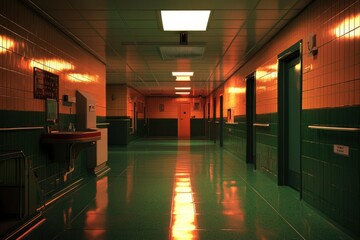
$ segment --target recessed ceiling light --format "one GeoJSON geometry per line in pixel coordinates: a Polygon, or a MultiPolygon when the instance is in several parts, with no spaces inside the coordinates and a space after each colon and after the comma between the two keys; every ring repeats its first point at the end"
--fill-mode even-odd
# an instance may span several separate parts
{"type": "Polygon", "coordinates": [[[194,73],[192,72],[172,72],[172,76],[193,76],[194,73]]]}
{"type": "Polygon", "coordinates": [[[185,11],[181,10],[162,10],[161,13],[162,22],[164,31],[206,31],[207,26],[210,14],[210,10],[189,10],[185,11]]]}
{"type": "Polygon", "coordinates": [[[191,87],[175,87],[175,90],[191,90],[191,87]]]}
{"type": "Polygon", "coordinates": [[[190,76],[177,76],[176,79],[176,81],[190,81],[190,79],[191,81],[190,76]]]}
{"type": "Polygon", "coordinates": [[[189,92],[175,92],[175,94],[180,95],[188,95],[191,93],[189,92]]]}

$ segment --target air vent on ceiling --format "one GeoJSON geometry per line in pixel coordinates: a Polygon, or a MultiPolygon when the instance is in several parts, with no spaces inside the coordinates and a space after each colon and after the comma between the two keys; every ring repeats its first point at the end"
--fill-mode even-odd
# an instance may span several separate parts
{"type": "Polygon", "coordinates": [[[202,58],[204,54],[205,48],[204,46],[191,46],[187,45],[185,46],[161,46],[159,47],[161,55],[163,60],[186,59],[200,59],[202,58]]]}

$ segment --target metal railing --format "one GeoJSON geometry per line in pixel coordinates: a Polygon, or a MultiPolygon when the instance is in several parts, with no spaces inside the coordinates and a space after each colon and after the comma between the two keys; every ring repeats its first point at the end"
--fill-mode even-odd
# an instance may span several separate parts
{"type": "Polygon", "coordinates": [[[269,123],[263,124],[265,123],[253,123],[253,126],[256,127],[270,127],[270,124],[269,123]]]}
{"type": "Polygon", "coordinates": [[[0,131],[17,131],[32,130],[42,130],[45,128],[40,126],[36,126],[34,127],[18,127],[4,128],[0,128],[0,131]]]}
{"type": "Polygon", "coordinates": [[[26,197],[27,190],[28,192],[25,176],[28,170],[28,160],[25,155],[22,151],[15,151],[11,152],[0,153],[0,196],[7,205],[2,207],[3,215],[17,215],[18,212],[19,220],[26,216],[26,205],[25,201],[27,196],[26,197]],[[17,208],[14,208],[14,203],[17,203],[17,208]]]}
{"type": "Polygon", "coordinates": [[[354,127],[337,127],[321,125],[309,125],[308,128],[311,129],[324,130],[331,131],[335,131],[352,132],[360,132],[360,128],[354,127]]]}

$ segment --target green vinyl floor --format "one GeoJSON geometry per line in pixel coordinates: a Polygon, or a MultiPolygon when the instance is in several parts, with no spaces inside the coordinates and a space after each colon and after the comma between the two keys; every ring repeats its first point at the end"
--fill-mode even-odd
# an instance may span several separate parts
{"type": "Polygon", "coordinates": [[[96,239],[157,240],[174,239],[181,240],[202,239],[206,240],[249,239],[269,240],[274,239],[353,239],[326,218],[300,200],[299,193],[289,187],[284,186],[280,187],[269,177],[228,152],[211,142],[203,140],[164,140],[144,139],[133,142],[125,148],[109,148],[108,166],[112,169],[102,178],[90,180],[80,188],[52,204],[44,213],[45,221],[23,238],[28,239],[96,239]]]}

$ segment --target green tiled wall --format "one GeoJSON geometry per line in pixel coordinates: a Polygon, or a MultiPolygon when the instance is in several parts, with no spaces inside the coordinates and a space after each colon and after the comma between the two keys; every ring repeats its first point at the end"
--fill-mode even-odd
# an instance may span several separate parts
{"type": "MultiPolygon", "coordinates": [[[[261,123],[270,123],[270,128],[256,128],[256,142],[255,146],[256,150],[256,161],[257,169],[269,173],[276,181],[277,169],[277,116],[276,112],[271,114],[264,114],[256,116],[256,122],[261,123]]],[[[239,157],[245,161],[246,159],[246,142],[247,138],[246,121],[246,116],[236,116],[234,122],[239,123],[234,125],[232,124],[224,124],[224,148],[239,157]]]]}
{"type": "Polygon", "coordinates": [[[154,136],[159,137],[177,137],[178,135],[178,120],[176,119],[148,119],[148,135],[154,137],[154,136]]]}
{"type": "MultiPolygon", "coordinates": [[[[209,120],[211,121],[207,123],[207,130],[206,128],[207,133],[206,134],[209,138],[209,140],[214,141],[214,134],[215,136],[216,141],[217,145],[219,142],[220,130],[220,126],[219,122],[220,120],[221,119],[217,118],[215,123],[214,123],[213,119],[209,120]],[[214,124],[215,125],[215,129],[214,126],[214,124]]],[[[226,123],[222,124],[225,125],[225,124],[226,123]]],[[[225,123],[225,118],[224,121],[225,123]]]]}
{"type": "Polygon", "coordinates": [[[108,128],[108,144],[111,145],[127,145],[130,141],[130,130],[131,120],[129,117],[123,116],[125,117],[107,117],[106,121],[110,124],[108,128]]]}
{"type": "MultiPolygon", "coordinates": [[[[306,110],[302,111],[302,127],[301,131],[302,137],[302,192],[303,200],[307,202],[326,214],[341,225],[359,235],[360,230],[360,209],[359,205],[360,199],[360,132],[351,132],[329,131],[309,129],[308,125],[318,125],[348,127],[360,127],[360,106],[355,107],[333,108],[324,109],[306,110]],[[334,144],[340,145],[349,146],[350,150],[349,156],[345,156],[334,154],[334,144]]],[[[278,168],[278,113],[272,113],[270,114],[262,114],[256,116],[256,123],[269,123],[271,127],[256,127],[256,159],[257,169],[267,172],[276,180],[278,168]]],[[[236,155],[245,160],[246,152],[246,123],[245,116],[241,116],[234,120],[240,124],[234,125],[230,125],[224,124],[224,148],[236,155]]]]}
{"type": "Polygon", "coordinates": [[[256,137],[256,163],[257,169],[262,170],[268,172],[272,176],[276,177],[278,172],[277,144],[278,144],[278,113],[272,113],[268,114],[256,114],[256,123],[270,124],[270,127],[255,127],[256,137]]]}
{"type": "MultiPolygon", "coordinates": [[[[6,152],[14,150],[22,150],[27,157],[31,159],[32,167],[38,177],[37,179],[42,192],[44,195],[45,199],[51,198],[52,195],[63,188],[75,179],[87,175],[86,160],[86,154],[82,153],[75,163],[75,171],[69,175],[68,181],[65,184],[61,178],[61,173],[63,170],[58,162],[52,161],[51,151],[51,147],[41,143],[40,139],[45,130],[39,129],[40,130],[2,131],[0,137],[0,149],[2,152],[6,152]],[[56,179],[61,179],[57,184],[56,179]]],[[[45,115],[43,112],[31,112],[9,111],[0,111],[1,116],[0,123],[1,128],[33,127],[46,126],[45,115]]],[[[58,128],[62,130],[71,122],[75,123],[75,115],[68,115],[60,114],[58,128]]]]}
{"type": "Polygon", "coordinates": [[[209,121],[207,126],[208,126],[207,130],[208,132],[207,136],[208,134],[208,139],[212,141],[213,141],[215,132],[214,131],[214,123],[211,119],[210,122],[209,121]]]}
{"type": "Polygon", "coordinates": [[[198,137],[205,137],[205,120],[201,118],[193,118],[191,119],[190,120],[190,136],[193,137],[197,138],[198,137]]]}
{"type": "Polygon", "coordinates": [[[138,119],[137,124],[137,130],[136,134],[132,134],[130,130],[132,130],[130,128],[132,123],[132,119],[127,116],[117,116],[115,117],[107,117],[105,121],[109,123],[108,130],[108,144],[111,145],[126,145],[130,142],[136,139],[145,135],[146,133],[145,127],[143,119],[138,119]]]}
{"type": "Polygon", "coordinates": [[[245,116],[235,116],[234,121],[237,124],[225,124],[224,122],[223,135],[224,140],[223,144],[223,148],[227,150],[240,158],[245,161],[246,159],[246,121],[245,116]]]}
{"type": "Polygon", "coordinates": [[[210,130],[211,124],[211,123],[209,119],[206,119],[205,122],[205,136],[207,140],[210,140],[211,138],[211,134],[210,136],[211,132],[210,130]]]}
{"type": "MultiPolygon", "coordinates": [[[[219,124],[220,119],[216,119],[215,126],[215,133],[216,143],[219,143],[220,141],[220,122],[219,124]]],[[[214,130],[213,127],[212,130],[214,130]]]]}
{"type": "Polygon", "coordinates": [[[138,137],[142,137],[146,136],[146,128],[144,119],[138,119],[137,126],[137,132],[136,136],[138,137]]]}
{"type": "Polygon", "coordinates": [[[360,199],[359,173],[360,167],[360,132],[354,132],[328,131],[321,130],[309,129],[308,125],[318,125],[348,127],[360,127],[360,106],[355,107],[333,108],[324,109],[304,110],[302,114],[302,167],[303,199],[307,202],[328,215],[342,225],[359,235],[360,231],[360,209],[359,205],[360,199]],[[334,153],[334,144],[349,146],[349,156],[343,156],[334,153]]]}

